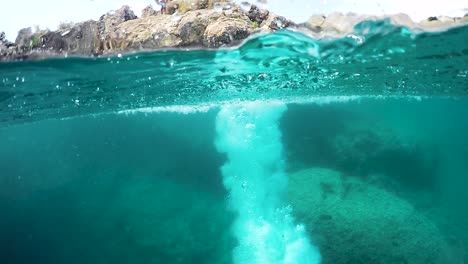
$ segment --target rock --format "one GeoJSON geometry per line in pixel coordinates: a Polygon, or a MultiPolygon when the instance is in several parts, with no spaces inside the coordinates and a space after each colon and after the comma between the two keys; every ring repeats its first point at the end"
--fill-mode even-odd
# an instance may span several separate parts
{"type": "Polygon", "coordinates": [[[89,20],[81,23],[76,23],[69,29],[64,30],[60,32],[61,37],[63,38],[66,44],[65,51],[72,54],[92,54],[96,55],[101,53],[101,40],[100,40],[98,24],[96,21],[89,20]]]}
{"type": "Polygon", "coordinates": [[[0,32],[0,57],[6,55],[7,53],[9,48],[15,46],[15,44],[10,42],[7,40],[4,32],[0,32]]]}
{"type": "Polygon", "coordinates": [[[354,32],[354,27],[358,24],[365,21],[373,21],[387,19],[394,25],[407,27],[411,29],[421,29],[427,31],[432,31],[444,29],[454,26],[464,24],[468,22],[468,19],[464,20],[463,18],[439,17],[431,17],[419,23],[415,23],[407,14],[399,14],[379,17],[366,15],[359,15],[351,13],[346,14],[338,13],[332,13],[327,17],[316,15],[312,16],[308,21],[301,25],[302,26],[310,30],[314,33],[320,33],[317,37],[329,36],[338,37],[354,32]]]}
{"type": "Polygon", "coordinates": [[[318,38],[327,37],[340,37],[346,34],[354,32],[355,26],[360,23],[366,21],[372,20],[373,21],[380,19],[384,19],[387,17],[382,17],[378,18],[374,16],[364,15],[359,15],[352,13],[345,14],[339,13],[333,13],[328,16],[316,15],[310,17],[308,21],[301,25],[305,28],[311,31],[314,36],[318,38]]]}
{"type": "Polygon", "coordinates": [[[137,17],[134,13],[130,8],[130,7],[125,5],[119,9],[114,12],[110,12],[102,16],[99,21],[99,32],[101,39],[105,42],[104,47],[105,51],[107,47],[113,46],[108,42],[113,42],[113,39],[119,38],[121,33],[116,28],[121,24],[127,21],[137,19],[137,17]]]}
{"type": "Polygon", "coordinates": [[[43,52],[45,51],[59,54],[63,53],[72,54],[84,54],[95,55],[100,53],[101,45],[98,32],[98,23],[91,20],[80,23],[73,24],[56,31],[41,31],[30,35],[30,30],[25,30],[17,39],[17,46],[26,49],[32,49],[43,52]]]}
{"type": "Polygon", "coordinates": [[[303,222],[320,249],[324,264],[331,263],[335,264],[348,263],[419,263],[432,264],[455,263],[448,260],[449,247],[444,237],[435,224],[419,212],[408,202],[384,190],[365,183],[355,178],[344,176],[335,171],[319,168],[313,168],[291,173],[290,178],[288,196],[298,222],[303,222]]]}
{"type": "Polygon", "coordinates": [[[158,14],[158,11],[154,10],[152,7],[153,6],[149,6],[145,7],[142,11],[141,19],[142,18],[146,18],[152,16],[154,16],[158,14]]]}
{"type": "Polygon", "coordinates": [[[67,45],[66,41],[62,38],[62,36],[59,32],[55,32],[49,31],[45,33],[40,35],[40,40],[37,46],[33,46],[33,48],[36,48],[50,50],[57,52],[62,52],[67,50],[67,45]]]}
{"type": "Polygon", "coordinates": [[[333,13],[326,17],[322,25],[322,30],[334,32],[340,34],[348,33],[353,31],[355,25],[365,20],[370,20],[371,18],[370,16],[351,14],[345,15],[341,13],[333,13]]]}
{"type": "Polygon", "coordinates": [[[222,17],[214,23],[208,25],[204,33],[203,42],[205,46],[211,48],[215,48],[228,45],[232,45],[238,43],[242,40],[246,38],[250,35],[251,24],[250,21],[246,21],[241,19],[230,18],[226,18],[222,17]]]}
{"type": "Polygon", "coordinates": [[[318,32],[322,30],[322,26],[325,21],[325,19],[326,17],[322,15],[313,15],[315,16],[311,16],[304,24],[305,27],[315,32],[318,32]]]}
{"type": "Polygon", "coordinates": [[[178,11],[180,4],[184,0],[175,0],[173,1],[169,1],[166,5],[167,14],[171,15],[178,11]]]}
{"type": "Polygon", "coordinates": [[[419,23],[419,26],[427,30],[435,30],[443,28],[446,28],[455,25],[463,23],[462,19],[458,19],[445,16],[439,16],[437,17],[429,17],[428,19],[424,20],[419,23]]]}
{"type": "Polygon", "coordinates": [[[25,28],[21,29],[18,33],[18,35],[15,41],[15,44],[19,47],[28,47],[32,46],[32,42],[31,44],[33,34],[32,29],[30,26],[29,28],[25,28]]]}
{"type": "MultiPolygon", "coordinates": [[[[96,256],[93,260],[101,259],[105,263],[110,259],[134,263],[150,263],[154,264],[171,263],[183,264],[202,263],[215,263],[224,264],[231,263],[231,252],[235,246],[236,242],[232,236],[229,228],[232,224],[233,214],[226,210],[226,205],[223,199],[207,191],[203,191],[192,185],[167,178],[158,172],[155,176],[127,173],[123,174],[110,172],[101,175],[98,182],[91,184],[82,179],[76,181],[72,184],[60,187],[60,194],[65,193],[69,190],[81,190],[86,189],[86,197],[72,196],[66,198],[70,205],[63,209],[62,214],[73,214],[73,221],[68,221],[69,217],[60,219],[65,219],[65,226],[75,223],[86,223],[86,237],[94,247],[90,250],[98,254],[87,252],[87,257],[96,256]],[[102,193],[111,193],[112,198],[102,193]]],[[[78,228],[74,230],[67,230],[63,237],[80,233],[84,230],[78,228]]],[[[60,202],[50,201],[47,208],[60,208],[60,202]]],[[[83,245],[71,242],[68,246],[83,245]]]]}
{"type": "Polygon", "coordinates": [[[178,29],[179,34],[182,41],[182,46],[203,46],[204,42],[204,34],[206,29],[208,25],[221,18],[223,15],[213,10],[201,10],[197,11],[191,11],[184,14],[179,22],[178,29]]]}
{"type": "Polygon", "coordinates": [[[172,14],[176,12],[176,11],[180,14],[190,11],[204,9],[211,9],[213,8],[213,4],[214,2],[218,2],[220,1],[212,0],[172,0],[167,3],[167,10],[169,14],[172,14]]]}
{"type": "Polygon", "coordinates": [[[122,33],[121,34],[112,39],[110,50],[141,49],[163,48],[168,47],[176,47],[181,45],[181,40],[177,31],[178,21],[169,16],[153,16],[146,19],[136,19],[120,25],[117,27],[117,31],[122,33]]]}
{"type": "MultiPolygon", "coordinates": [[[[30,57],[45,57],[65,54],[86,55],[98,55],[104,53],[127,52],[143,49],[153,49],[173,47],[206,47],[213,48],[236,45],[253,33],[264,32],[271,32],[289,27],[298,27],[287,19],[253,5],[242,3],[243,8],[229,0],[173,0],[168,3],[167,11],[176,15],[161,15],[149,5],[142,11],[142,18],[138,18],[128,6],[124,6],[116,11],[110,12],[100,17],[99,21],[89,21],[73,24],[64,24],[56,31],[43,31],[33,32],[32,28],[21,29],[14,44],[3,42],[0,47],[2,51],[0,60],[7,60],[24,59],[30,57]]],[[[378,19],[374,17],[335,13],[326,18],[322,16],[313,16],[304,24],[299,27],[311,29],[311,35],[321,37],[328,34],[335,37],[352,32],[356,24],[367,19],[378,19]]],[[[438,30],[442,28],[468,22],[468,17],[454,19],[437,16],[437,20],[425,21],[413,26],[431,30],[438,30]]],[[[408,16],[402,14],[391,17],[392,23],[407,26],[411,21],[408,16]]]]}
{"type": "MultiPolygon", "coordinates": [[[[115,224],[121,223],[130,228],[132,232],[117,234],[121,239],[127,237],[140,246],[147,247],[165,257],[165,261],[149,262],[154,263],[168,263],[167,260],[177,260],[177,263],[230,263],[231,255],[224,252],[230,252],[235,244],[227,228],[231,223],[232,215],[224,210],[225,206],[222,201],[216,199],[205,192],[197,192],[189,186],[185,186],[162,180],[157,179],[152,181],[141,180],[135,183],[131,182],[118,190],[118,194],[108,206],[110,216],[98,218],[101,222],[96,226],[104,228],[103,232],[115,236],[115,224]],[[177,198],[179,194],[184,194],[182,199],[177,198]]],[[[93,211],[94,215],[100,215],[100,212],[93,211]]]]}
{"type": "Polygon", "coordinates": [[[264,9],[260,9],[256,6],[255,5],[251,5],[251,7],[247,14],[249,18],[252,22],[254,22],[258,23],[258,25],[262,24],[268,17],[269,15],[269,11],[264,9]]]}
{"type": "Polygon", "coordinates": [[[167,10],[168,14],[173,14],[177,12],[179,15],[182,14],[186,13],[186,12],[199,9],[199,1],[197,0],[174,0],[167,3],[167,10]]]}
{"type": "Polygon", "coordinates": [[[2,56],[6,55],[6,51],[8,47],[6,45],[7,41],[5,37],[5,33],[4,32],[0,32],[0,56],[2,56]]]}
{"type": "Polygon", "coordinates": [[[209,0],[198,0],[197,3],[198,9],[207,9],[209,6],[209,0]]]}
{"type": "Polygon", "coordinates": [[[462,24],[467,24],[468,22],[468,14],[465,15],[465,16],[460,19],[459,23],[462,24]]]}
{"type": "Polygon", "coordinates": [[[407,14],[399,13],[400,14],[392,15],[390,18],[392,24],[402,26],[413,28],[417,26],[407,14]]]}
{"type": "Polygon", "coordinates": [[[179,17],[167,16],[154,16],[125,22],[116,27],[116,32],[121,32],[114,36],[108,49],[148,49],[172,47],[208,47],[213,48],[223,46],[236,44],[250,35],[252,28],[252,24],[246,15],[240,13],[236,10],[233,14],[227,15],[215,11],[211,9],[203,9],[201,10],[189,11],[183,14],[179,17]]]}
{"type": "Polygon", "coordinates": [[[266,32],[270,32],[283,29],[292,26],[294,26],[294,23],[284,17],[275,15],[275,14],[270,13],[267,19],[263,21],[260,28],[261,30],[266,32]]]}
{"type": "Polygon", "coordinates": [[[138,18],[130,8],[128,5],[124,5],[119,9],[112,13],[112,12],[107,14],[107,17],[112,20],[116,24],[130,20],[136,19],[138,18]]]}

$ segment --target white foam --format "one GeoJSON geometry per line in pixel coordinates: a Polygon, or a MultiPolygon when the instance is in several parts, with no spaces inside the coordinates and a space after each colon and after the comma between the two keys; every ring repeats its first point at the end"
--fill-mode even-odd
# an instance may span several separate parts
{"type": "Polygon", "coordinates": [[[354,101],[362,98],[366,98],[368,97],[356,96],[312,96],[306,97],[289,98],[284,100],[274,99],[266,100],[244,101],[236,99],[236,100],[223,101],[204,103],[196,105],[197,104],[189,105],[176,105],[152,107],[147,107],[123,110],[116,112],[119,114],[154,113],[178,113],[182,114],[205,113],[214,108],[221,108],[225,106],[237,106],[235,105],[251,106],[259,104],[274,106],[272,105],[295,104],[325,104],[354,101]]]}
{"type": "Polygon", "coordinates": [[[207,104],[205,105],[174,105],[170,106],[152,107],[147,107],[134,109],[124,110],[118,111],[119,114],[126,114],[147,113],[177,113],[184,114],[203,113],[207,112],[212,108],[216,106],[211,104],[207,104]]]}
{"type": "Polygon", "coordinates": [[[226,104],[221,108],[216,120],[216,127],[217,135],[216,146],[219,151],[227,154],[228,162],[222,167],[223,183],[230,193],[229,198],[230,207],[236,212],[237,216],[232,232],[239,242],[233,253],[234,264],[315,264],[320,262],[320,256],[317,249],[310,242],[303,226],[295,224],[291,212],[291,208],[285,205],[281,199],[287,187],[287,176],[284,170],[283,147],[281,141],[281,133],[278,126],[278,121],[286,109],[286,105],[280,101],[258,102],[251,102],[226,104]]]}

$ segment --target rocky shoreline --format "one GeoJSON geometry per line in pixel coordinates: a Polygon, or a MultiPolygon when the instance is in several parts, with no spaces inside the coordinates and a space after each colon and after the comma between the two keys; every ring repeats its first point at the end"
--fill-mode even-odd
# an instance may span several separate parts
{"type": "MultiPolygon", "coordinates": [[[[238,5],[227,0],[210,1],[196,0],[173,0],[168,3],[167,14],[162,14],[149,6],[143,10],[141,17],[137,17],[128,6],[124,6],[117,10],[103,15],[98,21],[90,20],[78,23],[61,24],[57,31],[41,30],[35,32],[30,28],[20,30],[14,43],[6,40],[4,34],[0,32],[0,61],[12,61],[38,59],[51,57],[82,56],[97,56],[120,53],[173,48],[215,48],[235,46],[253,34],[271,32],[285,28],[292,28],[303,31],[314,37],[321,37],[342,35],[351,32],[356,24],[364,20],[376,20],[386,18],[381,17],[334,13],[328,16],[317,15],[313,16],[305,23],[298,25],[283,17],[253,5],[247,4],[238,5]]],[[[454,26],[468,23],[468,15],[461,18],[439,17],[431,17],[419,23],[413,22],[407,15],[399,14],[388,17],[393,24],[426,30],[439,30],[454,26]]]]}

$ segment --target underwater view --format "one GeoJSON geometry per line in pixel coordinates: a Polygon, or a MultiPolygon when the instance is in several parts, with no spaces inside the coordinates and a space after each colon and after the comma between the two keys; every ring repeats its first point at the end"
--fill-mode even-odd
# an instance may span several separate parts
{"type": "Polygon", "coordinates": [[[250,37],[238,47],[215,49],[173,49],[95,57],[74,57],[4,62],[0,64],[0,264],[110,263],[291,264],[414,264],[462,264],[468,261],[468,25],[455,27],[442,31],[426,32],[392,24],[387,20],[360,22],[351,34],[335,38],[314,38],[299,31],[286,29],[250,37]]]}

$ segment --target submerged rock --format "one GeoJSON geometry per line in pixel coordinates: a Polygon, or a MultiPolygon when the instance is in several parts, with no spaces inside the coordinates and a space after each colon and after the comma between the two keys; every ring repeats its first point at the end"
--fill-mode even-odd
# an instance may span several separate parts
{"type": "Polygon", "coordinates": [[[346,263],[434,263],[438,264],[454,263],[449,261],[449,248],[444,237],[435,224],[415,209],[411,204],[387,191],[368,184],[356,178],[345,177],[338,172],[327,169],[317,168],[312,168],[292,173],[290,177],[288,197],[298,221],[303,222],[319,247],[322,255],[324,264],[331,263],[335,264],[346,263]]]}
{"type": "MultiPolygon", "coordinates": [[[[233,250],[234,242],[228,228],[231,224],[232,215],[225,210],[225,204],[209,194],[202,192],[198,192],[190,187],[164,180],[154,180],[150,181],[140,180],[120,187],[113,203],[108,205],[109,216],[96,224],[97,229],[101,225],[102,233],[106,233],[112,236],[112,228],[116,226],[123,226],[125,232],[119,235],[113,235],[116,239],[131,240],[133,248],[149,248],[153,249],[149,256],[138,256],[147,261],[150,256],[160,258],[160,263],[168,263],[168,261],[175,260],[179,263],[201,263],[205,262],[214,263],[229,263],[231,255],[225,253],[233,250]]],[[[112,252],[119,248],[125,247],[125,242],[109,245],[106,249],[112,252]]]]}

